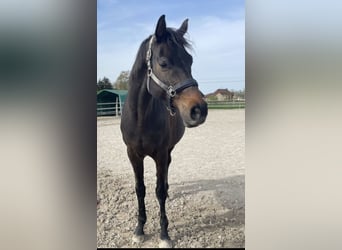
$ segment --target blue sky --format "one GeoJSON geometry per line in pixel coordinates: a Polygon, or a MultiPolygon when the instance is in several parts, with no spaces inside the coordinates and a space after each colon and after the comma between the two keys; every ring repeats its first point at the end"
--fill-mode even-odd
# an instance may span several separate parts
{"type": "Polygon", "coordinates": [[[198,81],[201,91],[206,94],[214,91],[219,88],[225,88],[239,90],[245,88],[245,1],[231,0],[197,0],[167,1],[147,0],[143,1],[135,0],[97,0],[97,78],[107,77],[114,83],[121,71],[130,70],[141,42],[155,31],[157,21],[162,14],[166,14],[166,22],[168,27],[179,28],[185,19],[189,17],[189,25],[186,37],[190,40],[193,47],[193,62],[192,71],[193,77],[198,81]]]}

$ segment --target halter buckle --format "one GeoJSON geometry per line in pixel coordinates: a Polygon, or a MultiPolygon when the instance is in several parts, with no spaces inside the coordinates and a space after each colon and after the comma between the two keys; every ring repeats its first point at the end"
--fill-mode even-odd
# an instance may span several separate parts
{"type": "Polygon", "coordinates": [[[151,50],[149,47],[149,51],[148,49],[146,56],[146,61],[149,61],[151,58],[151,50]]]}

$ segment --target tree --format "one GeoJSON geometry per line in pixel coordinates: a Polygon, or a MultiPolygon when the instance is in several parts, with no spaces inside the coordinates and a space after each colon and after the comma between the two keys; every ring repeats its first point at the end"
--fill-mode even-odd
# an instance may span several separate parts
{"type": "Polygon", "coordinates": [[[114,84],[114,89],[125,90],[129,89],[128,88],[129,73],[131,72],[127,71],[121,71],[121,72],[114,84]]]}
{"type": "Polygon", "coordinates": [[[104,89],[113,89],[113,87],[110,81],[107,77],[103,77],[103,79],[99,79],[97,83],[97,91],[104,89]]]}
{"type": "Polygon", "coordinates": [[[237,90],[239,91],[232,90],[232,91],[234,95],[234,99],[244,100],[245,98],[245,88],[242,90],[237,90]]]}
{"type": "Polygon", "coordinates": [[[217,101],[218,100],[217,96],[213,95],[209,95],[207,98],[208,101],[217,101]]]}

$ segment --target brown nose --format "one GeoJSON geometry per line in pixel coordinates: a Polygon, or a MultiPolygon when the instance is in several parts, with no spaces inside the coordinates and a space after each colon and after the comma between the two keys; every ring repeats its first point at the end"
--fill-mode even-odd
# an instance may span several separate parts
{"type": "Polygon", "coordinates": [[[204,122],[206,118],[208,110],[206,102],[202,102],[204,103],[198,104],[194,106],[190,109],[190,118],[192,119],[191,124],[191,125],[196,126],[204,122]]]}

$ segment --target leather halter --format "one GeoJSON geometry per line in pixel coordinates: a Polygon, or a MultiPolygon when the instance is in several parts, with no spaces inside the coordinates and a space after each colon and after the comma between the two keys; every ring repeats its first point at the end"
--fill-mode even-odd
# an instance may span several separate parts
{"type": "Polygon", "coordinates": [[[160,87],[166,92],[168,100],[167,104],[168,102],[167,108],[172,116],[174,116],[176,112],[175,108],[172,103],[173,97],[174,97],[185,89],[189,87],[195,86],[199,86],[196,80],[192,78],[186,80],[182,82],[178,83],[173,86],[172,85],[168,85],[163,82],[153,73],[151,64],[152,52],[152,45],[155,35],[152,35],[149,42],[149,47],[146,55],[147,69],[147,89],[150,94],[151,94],[150,89],[149,82],[150,84],[150,78],[160,87]]]}

